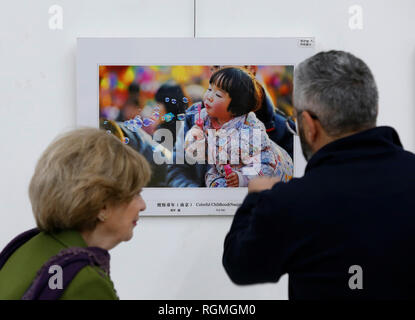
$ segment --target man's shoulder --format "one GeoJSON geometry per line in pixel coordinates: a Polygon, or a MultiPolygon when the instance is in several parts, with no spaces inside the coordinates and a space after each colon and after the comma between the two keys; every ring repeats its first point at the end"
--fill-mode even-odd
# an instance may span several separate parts
{"type": "Polygon", "coordinates": [[[254,210],[256,221],[260,221],[265,228],[270,230],[277,228],[283,224],[287,226],[302,224],[302,222],[307,220],[305,216],[309,213],[304,209],[304,204],[307,203],[307,197],[303,198],[302,194],[303,194],[305,190],[303,181],[300,179],[294,178],[288,182],[281,182],[276,184],[269,190],[265,190],[258,193],[250,193],[245,199],[243,206],[242,205],[243,210],[254,210]]]}
{"type": "Polygon", "coordinates": [[[287,214],[287,216],[294,216],[300,219],[302,216],[306,216],[309,214],[317,214],[316,209],[322,206],[325,200],[325,196],[328,190],[321,190],[319,183],[312,177],[304,176],[300,178],[293,178],[287,182],[280,182],[274,185],[272,189],[266,191],[261,195],[262,199],[259,201],[266,203],[266,207],[270,209],[270,214],[272,215],[276,212],[287,214]]]}
{"type": "MultiPolygon", "coordinates": [[[[409,151],[402,149],[401,152],[398,152],[395,161],[390,161],[389,165],[384,166],[385,170],[389,168],[393,172],[400,177],[403,185],[406,180],[407,184],[405,185],[411,185],[415,192],[415,154],[409,151]]],[[[381,174],[382,173],[378,172],[380,178],[381,174]]]]}
{"type": "Polygon", "coordinates": [[[291,208],[294,208],[298,202],[301,197],[301,200],[308,198],[306,191],[309,189],[309,184],[303,176],[302,178],[293,178],[287,182],[280,182],[276,184],[269,190],[265,191],[261,193],[261,197],[272,206],[291,208]]]}
{"type": "Polygon", "coordinates": [[[409,164],[413,166],[415,166],[415,154],[410,151],[406,150],[403,150],[402,154],[402,158],[406,160],[404,161],[408,161],[409,164]]]}

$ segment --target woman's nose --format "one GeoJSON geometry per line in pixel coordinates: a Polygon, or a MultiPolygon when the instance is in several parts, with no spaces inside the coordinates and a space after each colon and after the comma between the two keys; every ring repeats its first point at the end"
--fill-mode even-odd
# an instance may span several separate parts
{"type": "Polygon", "coordinates": [[[146,204],[145,200],[141,197],[140,205],[139,206],[140,212],[143,211],[147,210],[146,209],[146,204]]]}

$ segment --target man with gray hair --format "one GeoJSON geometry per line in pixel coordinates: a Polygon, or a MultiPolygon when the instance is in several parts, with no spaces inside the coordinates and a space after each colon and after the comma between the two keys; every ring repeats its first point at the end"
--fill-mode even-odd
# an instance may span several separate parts
{"type": "Polygon", "coordinates": [[[289,299],[403,299],[415,297],[415,195],[415,154],[403,150],[397,132],[389,127],[376,127],[378,108],[378,92],[372,73],[363,61],[349,53],[338,51],[320,52],[302,63],[295,69],[294,82],[294,104],[298,130],[304,155],[308,162],[303,178],[293,178],[289,183],[280,183],[274,178],[260,178],[250,181],[247,196],[235,215],[231,228],[225,240],[223,258],[223,265],[231,280],[238,284],[249,284],[278,281],[281,275],[289,273],[289,299]]]}

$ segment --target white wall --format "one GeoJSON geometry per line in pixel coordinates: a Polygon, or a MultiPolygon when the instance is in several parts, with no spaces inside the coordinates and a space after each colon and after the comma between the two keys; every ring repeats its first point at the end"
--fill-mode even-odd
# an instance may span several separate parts
{"type": "MultiPolygon", "coordinates": [[[[44,149],[57,134],[75,125],[76,78],[75,69],[76,37],[193,37],[193,0],[121,0],[115,1],[83,0],[17,0],[0,2],[0,105],[1,117],[0,204],[0,249],[17,233],[34,226],[27,189],[36,161],[44,149]],[[63,30],[48,30],[48,8],[55,4],[61,5],[64,10],[63,30]]],[[[335,0],[252,1],[246,0],[197,0],[197,37],[247,37],[316,36],[317,50],[340,49],[350,51],[366,61],[377,79],[380,95],[379,125],[390,125],[396,128],[406,149],[415,152],[415,129],[412,125],[415,119],[415,20],[413,16],[415,5],[414,0],[335,0]],[[348,8],[355,3],[363,7],[363,30],[350,30],[348,8]]],[[[147,217],[141,219],[133,240],[112,250],[112,277],[122,299],[287,299],[287,277],[283,277],[279,284],[238,287],[232,284],[225,274],[221,262],[223,240],[231,222],[230,217],[205,217],[153,218],[147,217]]]]}

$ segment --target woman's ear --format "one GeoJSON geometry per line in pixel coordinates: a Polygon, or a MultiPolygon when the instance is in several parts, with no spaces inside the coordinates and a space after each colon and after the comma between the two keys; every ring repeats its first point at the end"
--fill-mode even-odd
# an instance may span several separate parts
{"type": "Polygon", "coordinates": [[[107,207],[105,204],[104,206],[99,213],[97,218],[102,222],[106,222],[104,221],[106,220],[108,216],[107,207]]]}

